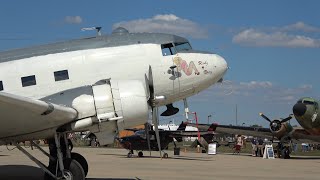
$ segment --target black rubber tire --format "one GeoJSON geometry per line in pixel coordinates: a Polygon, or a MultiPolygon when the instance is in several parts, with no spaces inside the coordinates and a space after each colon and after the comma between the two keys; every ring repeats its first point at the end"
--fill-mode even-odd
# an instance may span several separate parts
{"type": "Polygon", "coordinates": [[[139,152],[138,153],[138,157],[143,157],[143,152],[141,151],[139,152]]]}
{"type": "Polygon", "coordinates": [[[131,158],[133,154],[129,152],[127,155],[128,158],[131,158]]]}
{"type": "Polygon", "coordinates": [[[163,158],[168,158],[168,154],[166,153],[164,153],[163,156],[163,158]]]}
{"type": "MultiPolygon", "coordinates": [[[[75,160],[69,158],[64,160],[64,166],[65,170],[66,170],[70,171],[73,177],[73,180],[85,180],[85,174],[83,169],[80,163],[75,160]]],[[[44,176],[44,180],[55,180],[54,178],[49,175],[45,173],[44,176]]],[[[50,171],[54,174],[55,174],[55,167],[49,167],[50,171]]],[[[59,176],[61,177],[61,173],[58,174],[60,174],[59,176]]]]}
{"type": "Polygon", "coordinates": [[[75,180],[85,180],[85,174],[80,163],[75,160],[71,159],[70,160],[69,158],[64,160],[64,166],[65,170],[66,170],[70,171],[72,175],[72,179],[75,180]]]}
{"type": "Polygon", "coordinates": [[[85,158],[80,154],[73,152],[71,154],[71,158],[77,161],[82,167],[85,174],[86,177],[88,173],[88,164],[85,158]]]}

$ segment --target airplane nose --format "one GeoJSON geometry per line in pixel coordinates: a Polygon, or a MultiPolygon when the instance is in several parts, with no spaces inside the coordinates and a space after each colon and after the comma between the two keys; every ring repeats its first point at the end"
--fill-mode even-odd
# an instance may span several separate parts
{"type": "Polygon", "coordinates": [[[218,65],[221,69],[222,73],[225,74],[228,68],[228,65],[225,59],[222,57],[218,55],[218,59],[217,57],[218,61],[218,65]]]}
{"type": "Polygon", "coordinates": [[[296,103],[293,107],[293,111],[294,115],[299,116],[303,116],[305,113],[307,109],[306,105],[302,103],[296,103]]]}

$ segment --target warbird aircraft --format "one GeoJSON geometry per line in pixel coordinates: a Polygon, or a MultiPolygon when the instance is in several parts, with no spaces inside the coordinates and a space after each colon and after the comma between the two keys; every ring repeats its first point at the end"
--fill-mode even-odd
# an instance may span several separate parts
{"type": "MultiPolygon", "coordinates": [[[[145,129],[125,129],[136,132],[134,135],[126,136],[118,139],[122,147],[129,150],[128,157],[132,157],[134,150],[139,151],[137,156],[142,157],[143,155],[143,151],[159,151],[159,146],[158,148],[157,142],[155,138],[155,132],[150,124],[145,124],[145,129]]],[[[197,137],[198,135],[202,137],[209,143],[212,141],[214,135],[214,131],[216,127],[216,124],[211,124],[207,130],[203,131],[185,131],[186,127],[188,123],[183,121],[176,130],[161,130],[161,128],[159,132],[160,138],[160,145],[161,151],[168,147],[169,143],[173,142],[176,148],[176,144],[174,141],[174,137],[178,142],[182,142],[183,137],[197,137]]],[[[162,158],[167,158],[169,154],[164,153],[162,158]]]]}
{"type": "Polygon", "coordinates": [[[12,143],[45,171],[45,178],[83,180],[88,172],[88,165],[84,157],[79,154],[71,153],[67,145],[66,134],[70,132],[90,130],[97,136],[101,145],[111,143],[119,130],[146,123],[149,115],[149,107],[152,111],[152,118],[154,122],[157,141],[159,146],[158,115],[158,106],[168,105],[169,115],[175,113],[176,109],[171,107],[172,103],[196,94],[221,80],[228,68],[225,60],[217,54],[193,50],[188,40],[175,35],[155,33],[129,33],[126,29],[119,27],[113,31],[111,35],[105,35],[38,46],[1,52],[0,61],[0,143],[4,145],[12,143]],[[18,142],[35,140],[37,139],[48,139],[50,155],[39,147],[50,158],[49,167],[46,166],[21,147],[18,142]]]}
{"type": "MultiPolygon", "coordinates": [[[[263,136],[276,137],[281,142],[285,142],[294,139],[303,141],[306,140],[310,140],[316,142],[320,142],[320,117],[318,116],[319,112],[319,101],[313,98],[305,97],[298,100],[296,104],[292,107],[293,114],[290,114],[287,118],[281,119],[283,118],[271,120],[262,113],[258,114],[270,123],[269,128],[257,128],[238,126],[234,126],[218,125],[216,132],[218,133],[220,132],[232,134],[242,134],[256,136],[263,136]],[[293,128],[288,121],[292,119],[294,115],[295,118],[302,127],[293,128]]],[[[288,147],[282,146],[281,150],[280,148],[282,158],[290,158],[290,151],[288,147]]]]}

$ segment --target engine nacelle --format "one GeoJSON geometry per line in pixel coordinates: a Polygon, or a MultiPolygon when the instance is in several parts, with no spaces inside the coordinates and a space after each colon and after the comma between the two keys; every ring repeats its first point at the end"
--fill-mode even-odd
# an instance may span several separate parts
{"type": "Polygon", "coordinates": [[[144,85],[141,81],[133,80],[102,80],[91,86],[85,86],[64,91],[42,99],[42,100],[74,108],[78,112],[77,121],[68,124],[60,128],[70,131],[82,131],[89,130],[94,133],[98,137],[100,144],[105,144],[112,143],[115,135],[119,131],[134,126],[146,123],[148,119],[148,114],[147,93],[144,85]]]}
{"type": "Polygon", "coordinates": [[[280,120],[273,120],[270,124],[270,130],[274,136],[275,136],[279,139],[283,139],[281,138],[288,136],[291,132],[293,129],[293,127],[287,122],[281,123],[280,120]]]}

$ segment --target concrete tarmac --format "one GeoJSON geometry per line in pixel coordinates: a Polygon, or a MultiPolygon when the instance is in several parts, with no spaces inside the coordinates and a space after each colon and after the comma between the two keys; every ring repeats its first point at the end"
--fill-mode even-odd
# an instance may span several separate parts
{"type": "MultiPolygon", "coordinates": [[[[319,178],[320,157],[294,157],[291,159],[263,159],[259,157],[253,157],[247,154],[234,155],[230,154],[224,154],[210,155],[198,153],[189,153],[181,152],[179,156],[174,156],[172,151],[167,151],[169,155],[169,159],[162,159],[158,158],[159,152],[152,152],[150,157],[148,152],[144,152],[145,157],[141,158],[135,156],[131,158],[127,158],[128,151],[123,149],[95,148],[74,148],[74,152],[82,154],[87,160],[89,164],[89,172],[87,180],[133,180],[137,179],[148,180],[187,180],[205,179],[216,180],[252,180],[276,179],[279,180],[298,180],[302,179],[315,180],[319,178]]],[[[40,168],[17,149],[9,151],[5,146],[0,146],[0,180],[37,180],[42,179],[43,173],[40,168]]],[[[47,157],[43,155],[40,151],[28,149],[29,152],[46,164],[48,163],[47,157]]],[[[15,148],[11,146],[9,149],[15,148]]]]}

